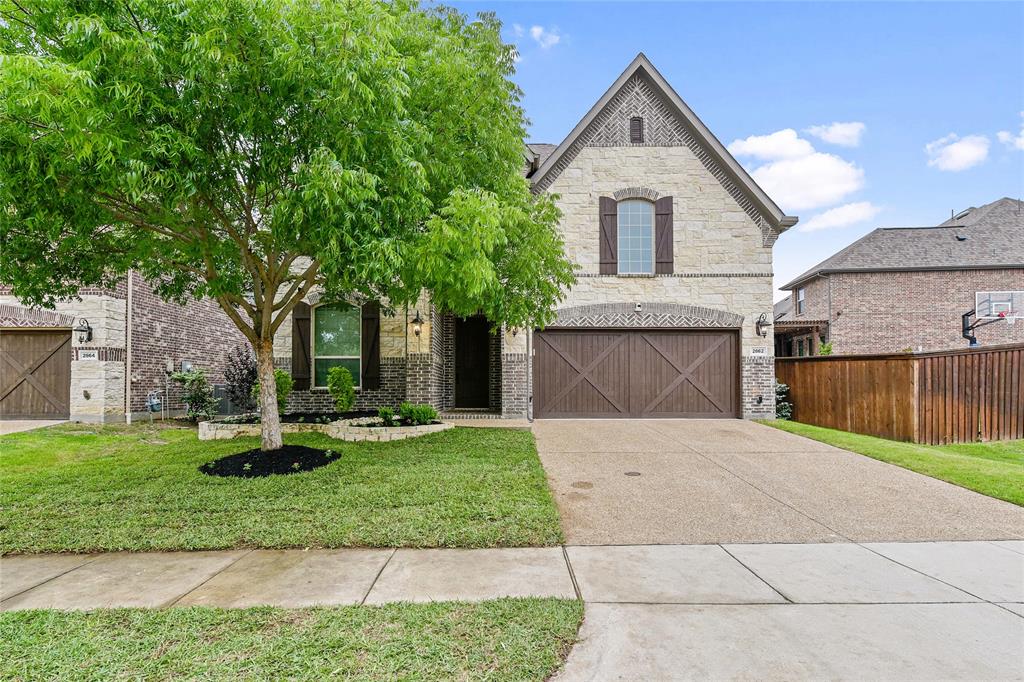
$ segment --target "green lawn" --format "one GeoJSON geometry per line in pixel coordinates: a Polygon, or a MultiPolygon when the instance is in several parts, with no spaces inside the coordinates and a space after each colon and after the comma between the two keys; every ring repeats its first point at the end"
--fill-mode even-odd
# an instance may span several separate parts
{"type": "Polygon", "coordinates": [[[892,441],[880,438],[830,429],[789,421],[763,421],[767,425],[887,462],[991,496],[1024,506],[1024,440],[932,446],[892,441]]]}
{"type": "Polygon", "coordinates": [[[544,680],[558,668],[574,641],[584,611],[579,601],[547,599],[506,599],[477,603],[394,604],[378,607],[349,607],[288,610],[268,608],[233,610],[194,608],[101,610],[92,612],[29,611],[0,614],[0,678],[64,680],[131,679],[160,680],[191,679],[217,680],[322,679],[371,680],[411,679],[508,680],[544,680]]]}
{"type": "Polygon", "coordinates": [[[318,434],[285,435],[285,441],[340,452],[331,464],[309,472],[250,479],[210,477],[197,471],[199,465],[222,456],[258,447],[257,438],[199,442],[194,429],[153,426],[97,426],[70,424],[0,438],[0,554],[66,551],[206,549],[240,547],[345,547],[349,546],[470,547],[553,545],[563,541],[558,517],[530,432],[506,429],[459,428],[415,439],[385,443],[346,443],[318,434]]]}

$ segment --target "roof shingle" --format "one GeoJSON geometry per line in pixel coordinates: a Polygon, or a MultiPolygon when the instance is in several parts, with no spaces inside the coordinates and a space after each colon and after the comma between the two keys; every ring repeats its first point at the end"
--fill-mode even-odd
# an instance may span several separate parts
{"type": "Polygon", "coordinates": [[[1003,198],[989,204],[967,210],[936,227],[878,228],[802,274],[780,289],[789,289],[819,275],[832,272],[967,269],[985,269],[1003,267],[1024,267],[1024,206],[1018,200],[1003,198]]]}

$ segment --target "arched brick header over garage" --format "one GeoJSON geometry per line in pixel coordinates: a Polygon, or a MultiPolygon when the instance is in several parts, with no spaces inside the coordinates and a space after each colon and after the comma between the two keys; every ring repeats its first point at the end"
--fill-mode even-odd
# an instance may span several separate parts
{"type": "Polygon", "coordinates": [[[635,328],[741,328],[744,319],[742,315],[704,307],[680,304],[640,302],[641,312],[636,311],[636,303],[610,303],[583,305],[559,309],[555,320],[548,326],[553,327],[635,328]]]}

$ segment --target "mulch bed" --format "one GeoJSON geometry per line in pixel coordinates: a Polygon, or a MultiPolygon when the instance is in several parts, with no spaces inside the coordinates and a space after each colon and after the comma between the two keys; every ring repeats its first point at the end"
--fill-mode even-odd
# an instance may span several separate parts
{"type": "Polygon", "coordinates": [[[207,475],[225,477],[256,478],[279,474],[292,474],[313,470],[336,461],[340,453],[335,451],[317,449],[299,445],[286,445],[280,449],[268,452],[256,449],[224,457],[205,464],[199,467],[199,471],[207,475]]]}

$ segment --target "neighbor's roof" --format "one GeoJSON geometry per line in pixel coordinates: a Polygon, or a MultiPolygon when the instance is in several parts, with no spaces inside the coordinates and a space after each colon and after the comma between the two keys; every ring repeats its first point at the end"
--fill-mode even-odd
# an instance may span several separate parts
{"type": "Polygon", "coordinates": [[[994,202],[964,211],[936,227],[878,228],[783,286],[783,290],[790,289],[822,274],[841,272],[859,272],[1014,268],[1024,268],[1024,204],[1015,199],[1003,198],[994,202]]]}
{"type": "MultiPolygon", "coordinates": [[[[774,230],[781,232],[797,223],[796,216],[787,216],[758,185],[674,90],[643,53],[639,53],[569,134],[553,151],[548,152],[530,176],[531,182],[537,186],[551,173],[558,173],[558,162],[573,146],[621,89],[637,75],[643,75],[658,91],[663,100],[714,161],[727,177],[738,186],[741,193],[761,211],[774,230]]],[[[529,145],[533,147],[546,147],[549,145],[529,145]]]]}
{"type": "Polygon", "coordinates": [[[779,301],[774,303],[773,308],[773,315],[774,321],[778,321],[786,319],[791,316],[792,310],[792,295],[788,295],[779,301]]]}

